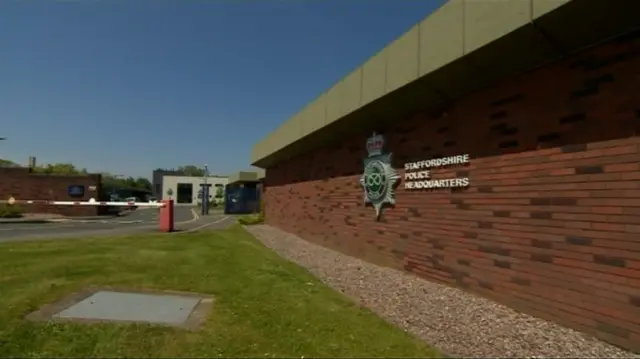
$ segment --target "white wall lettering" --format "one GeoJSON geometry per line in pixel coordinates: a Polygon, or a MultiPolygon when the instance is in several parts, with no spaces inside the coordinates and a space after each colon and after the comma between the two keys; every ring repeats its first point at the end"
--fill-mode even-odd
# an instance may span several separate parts
{"type": "Polygon", "coordinates": [[[469,178],[465,177],[445,179],[431,179],[431,171],[427,169],[454,165],[467,164],[471,161],[468,154],[467,154],[453,156],[408,163],[404,165],[405,172],[404,177],[404,188],[409,190],[420,189],[449,188],[456,188],[467,187],[470,183],[469,178]]]}

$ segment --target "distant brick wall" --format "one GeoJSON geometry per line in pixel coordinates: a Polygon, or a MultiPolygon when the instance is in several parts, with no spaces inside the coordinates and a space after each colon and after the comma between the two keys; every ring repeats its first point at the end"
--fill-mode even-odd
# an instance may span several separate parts
{"type": "Polygon", "coordinates": [[[467,153],[473,158],[465,168],[432,170],[434,179],[468,175],[472,185],[466,190],[407,191],[398,186],[396,207],[384,210],[380,223],[375,221],[373,208],[363,206],[363,192],[358,181],[366,154],[365,141],[371,130],[268,168],[265,193],[267,223],[297,234],[306,239],[378,263],[403,269],[419,276],[471,290],[528,313],[572,327],[624,347],[640,352],[640,136],[640,41],[629,36],[469,96],[438,113],[418,114],[383,131],[396,168],[407,162],[467,153]]]}
{"type": "MultiPolygon", "coordinates": [[[[97,199],[101,184],[101,175],[70,176],[65,176],[35,173],[29,173],[29,170],[25,168],[0,168],[0,200],[7,200],[12,196],[19,200],[35,200],[86,201],[93,197],[97,199]],[[68,189],[69,185],[85,185],[85,196],[81,198],[72,198],[68,196],[68,189]],[[96,191],[89,191],[89,186],[96,186],[96,191]]],[[[38,204],[22,206],[29,212],[34,213],[46,213],[59,214],[67,216],[90,216],[100,214],[102,209],[98,207],[62,206],[55,206],[38,204]]]]}

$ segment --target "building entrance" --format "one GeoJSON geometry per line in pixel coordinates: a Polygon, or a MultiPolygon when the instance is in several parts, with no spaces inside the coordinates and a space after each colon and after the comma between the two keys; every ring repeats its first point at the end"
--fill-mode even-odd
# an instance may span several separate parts
{"type": "Polygon", "coordinates": [[[193,184],[189,183],[178,183],[177,186],[176,202],[179,204],[183,204],[192,203],[193,201],[193,184]]]}

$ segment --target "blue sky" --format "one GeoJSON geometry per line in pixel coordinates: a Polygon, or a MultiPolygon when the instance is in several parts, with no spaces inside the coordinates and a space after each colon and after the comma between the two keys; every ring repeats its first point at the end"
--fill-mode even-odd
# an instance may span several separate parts
{"type": "Polygon", "coordinates": [[[1,0],[0,5],[0,137],[7,136],[9,141],[0,142],[0,157],[25,164],[29,155],[36,156],[39,163],[70,162],[93,171],[106,171],[116,174],[148,177],[154,168],[207,163],[213,173],[227,174],[248,168],[252,146],[328,88],[442,4],[443,0],[155,0],[109,0],[41,1],[1,0]]]}

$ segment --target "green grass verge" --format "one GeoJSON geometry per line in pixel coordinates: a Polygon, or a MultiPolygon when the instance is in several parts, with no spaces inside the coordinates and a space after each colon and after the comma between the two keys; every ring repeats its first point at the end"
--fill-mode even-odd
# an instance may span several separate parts
{"type": "Polygon", "coordinates": [[[0,245],[0,357],[306,357],[437,357],[438,353],[327,287],[306,271],[292,263],[285,261],[259,243],[239,226],[222,231],[167,235],[154,235],[78,240],[36,241],[0,245]],[[202,330],[193,332],[180,329],[137,324],[33,323],[22,318],[45,303],[63,299],[68,293],[99,285],[209,293],[215,296],[214,306],[202,330]]]}
{"type": "Polygon", "coordinates": [[[23,216],[24,212],[25,212],[23,208],[17,205],[4,204],[0,204],[0,218],[19,218],[23,216]]]}

